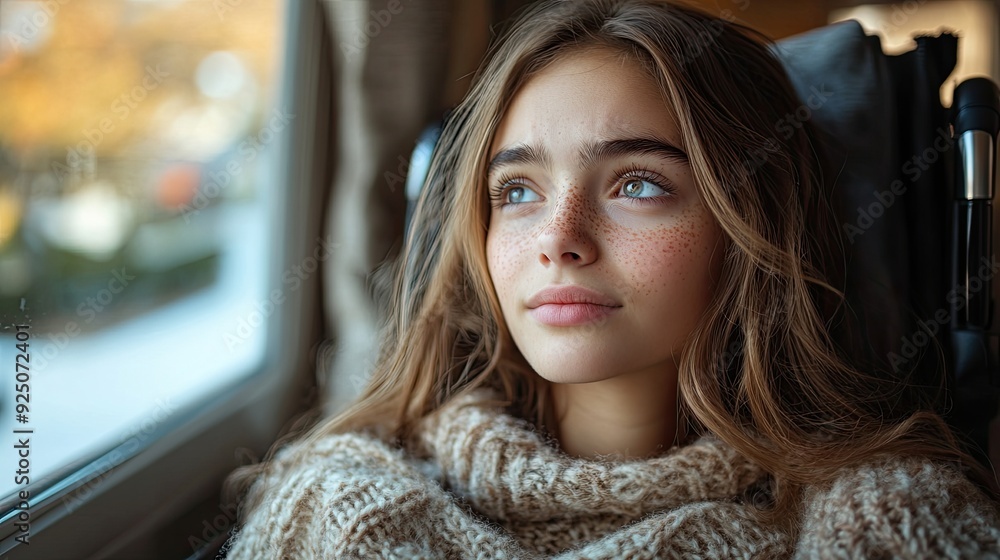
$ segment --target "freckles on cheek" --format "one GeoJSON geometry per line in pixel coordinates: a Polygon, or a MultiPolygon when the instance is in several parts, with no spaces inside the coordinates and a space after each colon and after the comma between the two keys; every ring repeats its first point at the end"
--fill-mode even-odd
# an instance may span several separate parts
{"type": "Polygon", "coordinates": [[[513,279],[517,277],[518,263],[519,258],[524,249],[518,241],[518,236],[500,228],[499,230],[490,232],[487,245],[487,254],[489,266],[495,289],[500,296],[505,292],[505,288],[511,285],[513,279]]]}
{"type": "Polygon", "coordinates": [[[693,288],[700,288],[709,274],[709,259],[712,249],[711,244],[702,237],[708,235],[710,228],[701,227],[701,224],[689,220],[677,224],[631,233],[626,240],[630,248],[622,253],[630,255],[627,265],[633,272],[633,284],[641,288],[640,294],[647,296],[662,295],[670,291],[681,289],[694,282],[693,288]]]}

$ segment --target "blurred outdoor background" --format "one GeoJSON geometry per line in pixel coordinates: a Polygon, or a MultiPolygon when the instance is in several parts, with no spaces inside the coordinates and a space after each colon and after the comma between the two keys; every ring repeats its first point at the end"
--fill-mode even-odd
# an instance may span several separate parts
{"type": "MultiPolygon", "coordinates": [[[[4,368],[12,363],[12,324],[31,325],[31,424],[38,434],[32,463],[41,481],[122,443],[143,443],[188,404],[252,371],[263,350],[264,328],[246,328],[247,306],[264,289],[267,254],[265,242],[275,190],[279,140],[293,115],[279,103],[286,3],[280,0],[187,1],[183,0],[1,0],[0,7],[0,343],[4,344],[4,368]]],[[[0,425],[9,430],[14,421],[12,383],[0,386],[0,425]]],[[[0,497],[13,489],[11,479],[4,477],[0,497]]]]}
{"type": "Polygon", "coordinates": [[[278,132],[267,129],[274,98],[279,49],[281,3],[276,0],[245,0],[223,26],[213,2],[107,0],[62,2],[4,1],[0,3],[0,187],[0,315],[17,314],[24,299],[38,332],[58,330],[69,320],[75,320],[82,333],[99,329],[214,283],[227,240],[219,235],[220,207],[245,203],[257,196],[262,188],[256,170],[267,163],[267,149],[278,132]],[[134,277],[113,297],[100,297],[112,279],[107,270],[134,277]]]}

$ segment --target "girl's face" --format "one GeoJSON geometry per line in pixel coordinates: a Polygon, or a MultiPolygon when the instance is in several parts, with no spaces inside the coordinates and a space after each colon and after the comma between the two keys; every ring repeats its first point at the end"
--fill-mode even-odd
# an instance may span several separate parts
{"type": "Polygon", "coordinates": [[[608,49],[588,49],[564,56],[530,79],[519,91],[500,124],[491,150],[488,180],[492,208],[486,246],[489,270],[508,328],[518,348],[536,372],[553,383],[576,383],[598,381],[638,372],[675,374],[678,355],[709,302],[722,254],[721,229],[700,200],[673,115],[654,81],[638,63],[608,49]]]}

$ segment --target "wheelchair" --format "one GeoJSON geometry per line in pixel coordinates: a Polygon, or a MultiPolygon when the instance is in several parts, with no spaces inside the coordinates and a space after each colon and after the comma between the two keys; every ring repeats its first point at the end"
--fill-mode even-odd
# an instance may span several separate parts
{"type": "MultiPolygon", "coordinates": [[[[777,42],[773,49],[784,65],[802,103],[796,114],[787,116],[776,128],[810,122],[818,131],[836,179],[828,185],[845,243],[846,304],[858,317],[857,324],[868,364],[907,378],[924,389],[928,401],[949,422],[974,457],[989,468],[989,426],[1000,404],[1000,339],[993,328],[992,278],[1000,269],[992,247],[992,199],[994,195],[996,140],[1000,124],[1000,102],[996,85],[986,78],[970,78],[956,88],[951,110],[942,107],[939,90],[956,65],[958,38],[950,33],[916,37],[916,48],[900,55],[885,55],[879,37],[867,35],[857,21],[845,21],[777,42]]],[[[440,129],[440,123],[426,129],[413,152],[406,181],[407,225],[423,186],[440,129]]]]}

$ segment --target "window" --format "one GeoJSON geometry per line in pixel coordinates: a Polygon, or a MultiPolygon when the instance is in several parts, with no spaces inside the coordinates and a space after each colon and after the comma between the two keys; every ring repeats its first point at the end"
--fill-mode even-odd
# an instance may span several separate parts
{"type": "MultiPolygon", "coordinates": [[[[205,410],[255,374],[274,367],[274,321],[285,300],[312,280],[304,273],[275,282],[276,273],[291,257],[274,248],[285,241],[283,211],[289,207],[288,170],[282,155],[296,121],[287,84],[289,55],[285,36],[290,6],[282,0],[48,0],[5,0],[0,5],[0,266],[0,369],[6,376],[1,384],[0,428],[9,442],[17,429],[30,441],[28,477],[13,476],[21,459],[9,449],[0,460],[4,528],[17,519],[19,491],[57,495],[87,465],[90,479],[99,481],[165,434],[205,410]],[[31,356],[18,370],[16,354],[31,356]]],[[[61,500],[67,511],[90,494],[78,492],[61,500]]],[[[8,533],[0,552],[14,546],[8,533]]]]}

